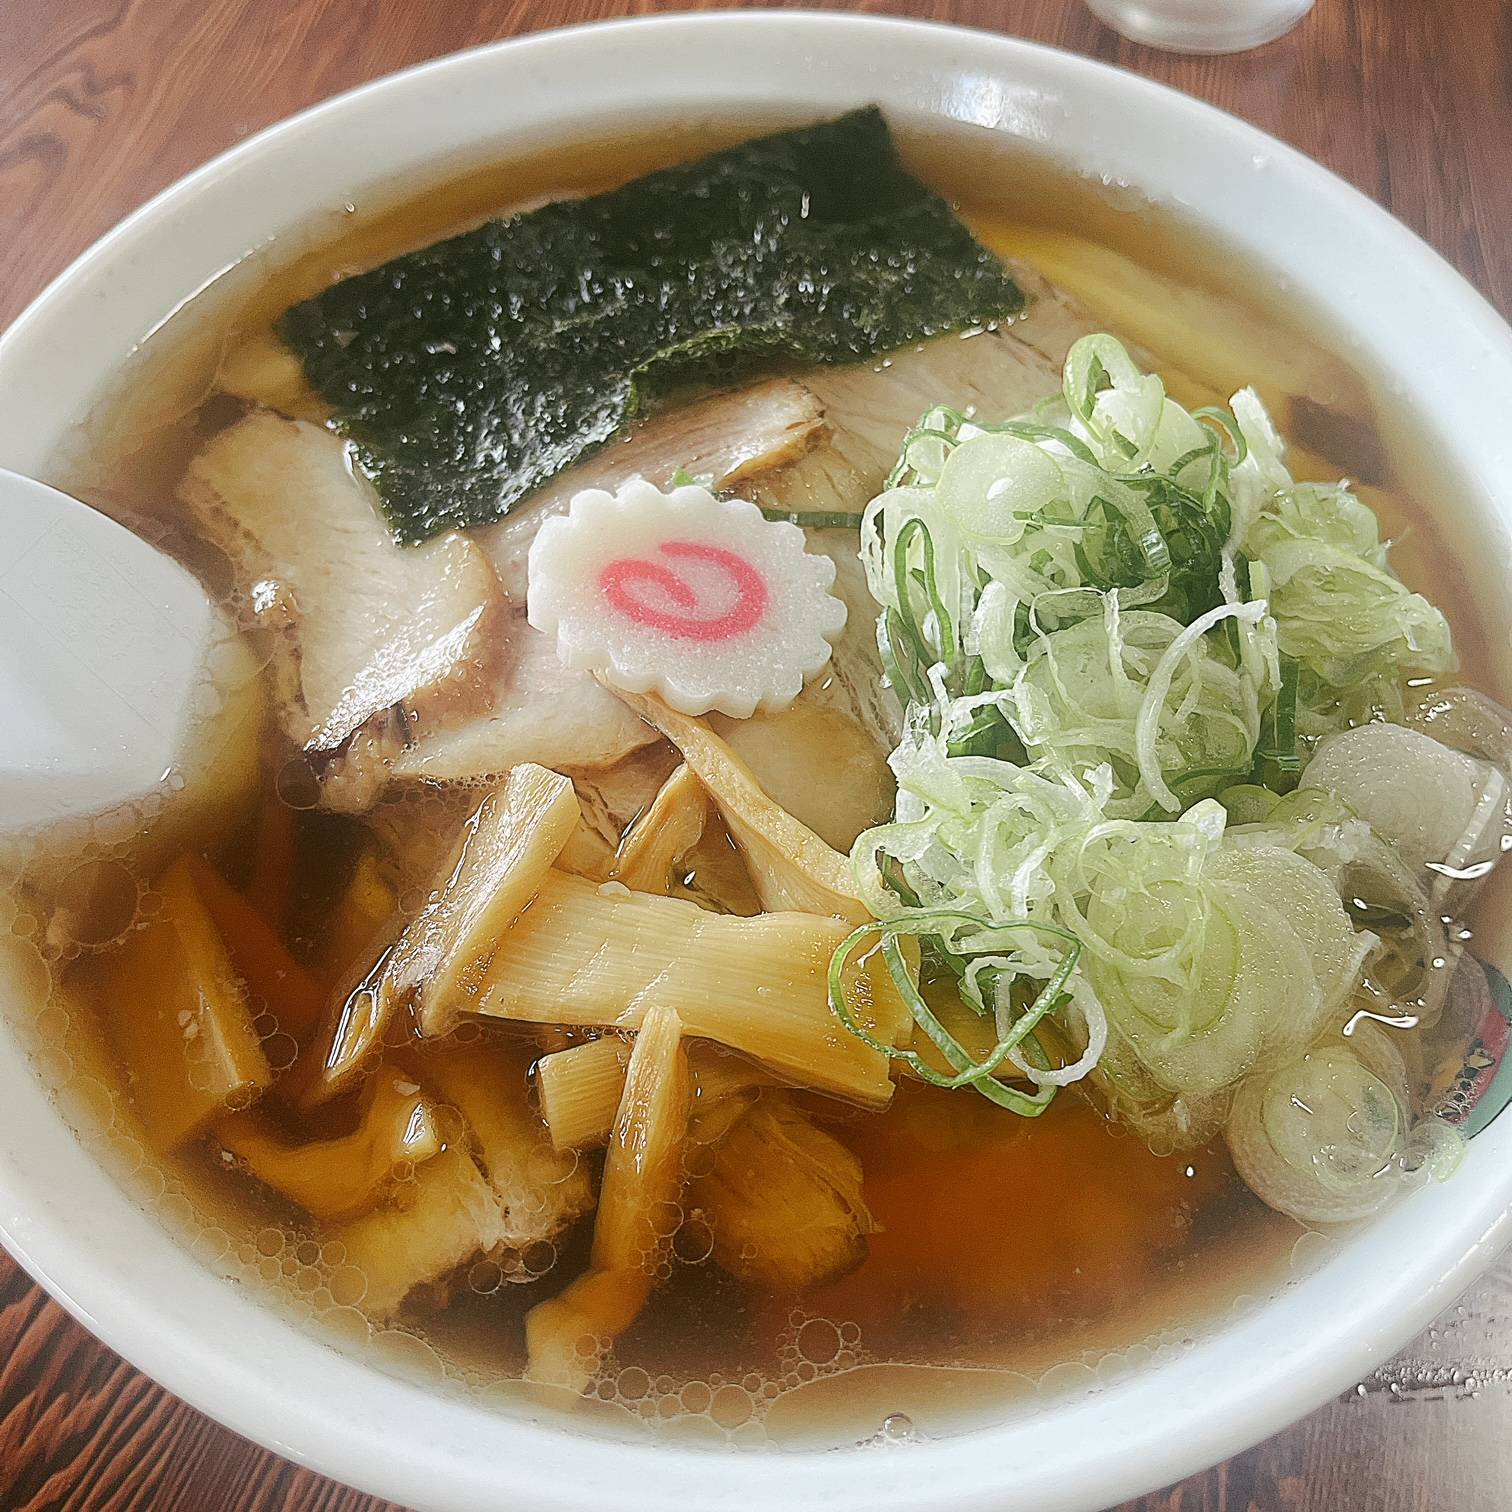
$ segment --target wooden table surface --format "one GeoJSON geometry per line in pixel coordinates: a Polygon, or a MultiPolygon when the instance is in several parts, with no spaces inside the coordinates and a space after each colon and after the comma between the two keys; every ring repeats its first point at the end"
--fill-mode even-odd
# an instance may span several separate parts
{"type": "MultiPolygon", "coordinates": [[[[602,17],[699,8],[694,5],[553,0],[0,0],[0,327],[58,271],[121,216],[208,157],[290,112],[405,64],[514,34],[602,17]]],[[[1254,53],[1188,60],[1123,43],[1073,0],[901,0],[897,3],[824,6],[947,20],[1056,43],[1167,82],[1243,116],[1316,157],[1389,207],[1444,254],[1505,313],[1512,312],[1512,4],[1494,0],[1325,0],[1294,34],[1254,53]]],[[[376,1512],[382,1505],[251,1446],[160,1390],[73,1323],[0,1252],[0,1509],[286,1509],[290,1512],[376,1512]]],[[[1302,1424],[1182,1485],[1130,1504],[1123,1512],[1506,1512],[1512,1498],[1512,1264],[1507,1264],[1393,1365],[1302,1424]]]]}

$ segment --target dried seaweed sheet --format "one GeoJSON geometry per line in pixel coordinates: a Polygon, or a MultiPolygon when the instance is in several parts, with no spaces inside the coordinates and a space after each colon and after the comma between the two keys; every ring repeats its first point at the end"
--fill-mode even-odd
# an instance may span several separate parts
{"type": "Polygon", "coordinates": [[[374,483],[396,536],[415,543],[447,527],[491,522],[672,391],[722,386],[771,364],[853,362],[943,332],[987,323],[1021,309],[1023,295],[999,262],[971,236],[946,203],[903,170],[881,112],[867,109],[806,128],[785,131],[632,181],[616,190],[499,220],[346,279],[286,312],[278,325],[374,483]]]}

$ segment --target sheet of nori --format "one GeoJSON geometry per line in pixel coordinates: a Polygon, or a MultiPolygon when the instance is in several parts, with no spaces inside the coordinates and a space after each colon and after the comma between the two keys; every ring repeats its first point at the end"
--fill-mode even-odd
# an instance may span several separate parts
{"type": "Polygon", "coordinates": [[[785,131],[638,179],[608,193],[551,204],[477,229],[345,279],[286,312],[277,323],[375,486],[396,537],[416,543],[447,527],[492,522],[672,390],[719,388],[771,364],[853,362],[943,332],[984,324],[1019,311],[1024,297],[996,257],[974,240],[947,203],[902,169],[882,113],[872,107],[802,129],[785,131]]]}

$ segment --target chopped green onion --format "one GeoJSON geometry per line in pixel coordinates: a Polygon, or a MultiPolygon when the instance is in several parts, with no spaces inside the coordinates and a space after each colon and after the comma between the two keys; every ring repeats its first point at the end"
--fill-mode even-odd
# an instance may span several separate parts
{"type": "Polygon", "coordinates": [[[934,908],[860,926],[834,952],[828,974],[829,1006],[846,1029],[869,1047],[907,1065],[922,1080],[945,1089],[969,1087],[999,1105],[1025,1116],[1037,1116],[1053,1099],[1058,1089],[1051,1083],[1029,1094],[996,1081],[995,1073],[1009,1056],[1060,1002],[1080,954],[1080,944],[1065,930],[1025,919],[996,925],[977,915],[934,908]],[[938,935],[941,923],[967,924],[994,932],[1021,928],[1051,934],[1065,941],[1068,948],[1065,961],[985,1058],[976,1062],[935,1015],[916,988],[897,942],[903,936],[938,935]],[[872,937],[880,938],[884,961],[913,1018],[956,1072],[948,1077],[937,1071],[915,1051],[888,1044],[860,1023],[847,1002],[843,975],[845,966],[858,947],[872,937]]]}
{"type": "Polygon", "coordinates": [[[1404,669],[1441,670],[1452,656],[1442,616],[1390,574],[1373,515],[1341,485],[1298,484],[1285,468],[1276,432],[1252,391],[1236,393],[1229,409],[1184,410],[1108,336],[1092,336],[1072,347],[1061,390],[1026,414],[1000,421],[937,404],[908,436],[885,491],[869,505],[860,540],[887,678],[905,708],[904,736],[889,760],[898,780],[897,820],[861,835],[851,856],[859,894],[881,921],[854,932],[831,961],[830,1006],[847,1030],[936,1086],[972,1089],[1024,1117],[1042,1112],[1058,1086],[1091,1074],[1112,1110],[1169,1149],[1213,1137],[1237,1085],[1311,1043],[1349,993],[1374,942],[1345,911],[1326,845],[1254,823],[1294,787],[1315,737],[1399,700],[1404,669]],[[945,1062],[883,1042],[858,1022],[842,991],[845,961],[874,939],[919,1032],[945,1062]],[[997,1027],[992,1051],[975,1059],[929,1007],[902,954],[904,936],[921,939],[920,971],[997,1027]],[[1009,1060],[1036,1085],[1032,1094],[997,1080],[1009,1060]],[[1071,1064],[1052,1063],[1051,1042],[1078,1051],[1071,1064]]]}
{"type": "Polygon", "coordinates": [[[761,512],[767,520],[782,523],[791,523],[807,529],[841,529],[860,530],[865,515],[849,512],[784,510],[764,507],[761,512]]]}

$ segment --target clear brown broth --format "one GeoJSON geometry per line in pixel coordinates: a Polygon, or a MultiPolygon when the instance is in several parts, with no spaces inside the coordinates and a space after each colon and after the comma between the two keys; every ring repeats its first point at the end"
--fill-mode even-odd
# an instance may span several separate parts
{"type": "MultiPolygon", "coordinates": [[[[1028,1123],[970,1097],[906,1085],[881,1116],[829,1109],[830,1127],[864,1162],[868,1202],[881,1225],[863,1265],[807,1297],[756,1295],[707,1264],[681,1266],[614,1353],[620,1373],[603,1391],[606,1430],[636,1418],[716,1438],[839,1443],[913,1424],[937,1432],[983,1420],[1037,1391],[1084,1384],[1121,1361],[1134,1366],[1180,1344],[1241,1297],[1281,1285],[1302,1231],[1248,1194],[1220,1147],[1160,1160],[1072,1096],[1028,1123]]],[[[1299,471],[1357,477],[1399,546],[1398,569],[1450,613],[1468,680],[1502,695],[1481,620],[1462,591],[1446,486],[1404,420],[1311,311],[1296,309],[1282,284],[1126,190],[1081,178],[975,132],[907,138],[908,157],[995,248],[1033,262],[1116,331],[1152,350],[1180,398],[1214,398],[1252,381],[1292,434],[1305,440],[1299,471]],[[1158,294],[1187,291],[1167,309],[1158,294]]],[[[155,338],[131,391],[91,420],[88,461],[59,459],[59,482],[159,535],[221,586],[174,510],[172,485],[201,436],[220,422],[212,381],[216,360],[294,301],[337,277],[524,203],[601,187],[751,133],[751,121],[683,124],[614,143],[584,142],[531,158],[478,164],[339,210],[293,246],[276,245],[185,309],[155,338]]],[[[39,1067],[59,1083],[76,1119],[137,1168],[126,1177],[209,1263],[273,1287],[329,1334],[360,1342],[389,1367],[513,1399],[526,1308],[559,1287],[587,1257],[584,1231],[563,1245],[559,1266],[541,1281],[480,1294],[464,1290],[438,1315],[377,1332],[320,1287],[317,1262],[278,1202],[197,1152],[164,1164],[142,1159],[116,1072],[80,999],[98,960],[62,951],[55,1002],[37,1026],[39,1067]]],[[[304,812],[297,816],[286,937],[295,954],[308,957],[362,835],[354,822],[304,812]]],[[[221,837],[227,856],[242,848],[246,822],[221,837]]]]}

